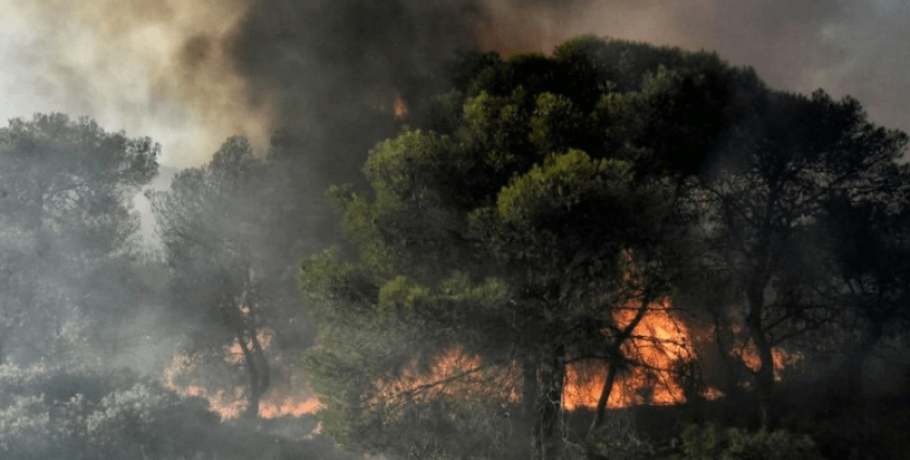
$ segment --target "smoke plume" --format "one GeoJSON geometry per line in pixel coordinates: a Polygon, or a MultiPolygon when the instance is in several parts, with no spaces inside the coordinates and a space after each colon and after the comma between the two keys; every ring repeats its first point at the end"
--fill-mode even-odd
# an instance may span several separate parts
{"type": "MultiPolygon", "coordinates": [[[[522,50],[548,52],[564,39],[584,33],[698,49],[713,49],[735,64],[752,65],[774,87],[807,93],[822,86],[835,96],[853,95],[866,105],[874,122],[906,130],[910,100],[910,53],[905,46],[910,7],[897,0],[862,2],[850,0],[780,2],[709,0],[562,0],[391,0],[379,2],[364,0],[217,0],[202,2],[186,0],[6,0],[0,19],[0,54],[7,69],[0,81],[5,108],[0,117],[27,117],[34,111],[56,111],[91,116],[110,129],[126,129],[129,135],[150,135],[164,144],[164,165],[182,167],[204,163],[227,135],[244,134],[262,151],[272,130],[283,128],[297,132],[312,152],[342,142],[334,148],[362,148],[361,143],[344,140],[371,122],[360,114],[365,107],[388,107],[397,98],[421,97],[413,91],[438,77],[441,63],[458,47],[475,47],[507,53],[522,50]]],[[[335,154],[325,154],[312,166],[331,170],[335,154]]]]}

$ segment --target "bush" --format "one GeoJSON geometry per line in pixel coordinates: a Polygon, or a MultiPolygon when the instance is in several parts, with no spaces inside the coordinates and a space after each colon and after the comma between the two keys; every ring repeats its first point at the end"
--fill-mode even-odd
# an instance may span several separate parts
{"type": "Polygon", "coordinates": [[[783,430],[771,432],[762,431],[750,432],[735,428],[722,429],[714,425],[702,426],[690,425],[682,433],[681,448],[685,459],[698,460],[802,460],[824,460],[813,441],[807,436],[797,436],[783,430]]]}
{"type": "Polygon", "coordinates": [[[145,458],[153,459],[190,458],[196,454],[201,430],[218,427],[218,418],[197,401],[181,398],[165,389],[158,383],[127,372],[111,372],[92,369],[65,369],[41,364],[25,368],[7,364],[0,366],[0,458],[51,458],[96,459],[145,458]]]}

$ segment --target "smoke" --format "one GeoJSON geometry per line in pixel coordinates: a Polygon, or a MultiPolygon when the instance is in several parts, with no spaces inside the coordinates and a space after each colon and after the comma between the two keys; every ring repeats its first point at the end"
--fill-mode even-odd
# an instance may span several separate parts
{"type": "Polygon", "coordinates": [[[806,93],[822,87],[836,98],[850,95],[861,101],[874,122],[893,128],[910,131],[910,51],[903,45],[910,36],[906,25],[910,19],[910,4],[896,0],[878,0],[871,2],[847,0],[773,2],[766,0],[576,0],[572,2],[499,0],[485,2],[495,22],[492,33],[477,36],[483,47],[507,52],[529,48],[547,52],[567,38],[583,33],[642,41],[692,50],[714,50],[733,64],[752,66],[774,88],[806,93]]]}
{"type": "Polygon", "coordinates": [[[5,64],[10,63],[1,81],[7,117],[29,117],[34,112],[60,111],[75,116],[89,115],[110,130],[126,130],[130,136],[151,135],[163,145],[165,165],[181,167],[203,163],[229,133],[242,133],[261,143],[265,142],[269,133],[267,106],[251,106],[244,97],[246,83],[230,69],[230,60],[218,45],[221,38],[245,10],[243,2],[230,0],[214,2],[194,2],[187,0],[54,0],[38,2],[26,0],[6,0],[0,20],[5,27],[0,52],[5,64]]]}
{"type": "MultiPolygon", "coordinates": [[[[163,164],[179,168],[203,164],[226,136],[243,133],[262,151],[272,130],[286,128],[301,134],[311,151],[362,147],[361,142],[335,143],[371,122],[361,114],[365,107],[389,106],[397,95],[417,101],[439,76],[440,66],[456,47],[477,47],[506,54],[522,50],[548,51],[567,38],[584,33],[637,40],[686,48],[715,50],[735,64],[752,65],[774,87],[806,93],[822,86],[835,96],[853,95],[866,105],[874,122],[906,130],[910,108],[910,53],[905,46],[910,6],[898,0],[857,1],[851,0],[772,2],[765,0],[580,0],[566,1],[544,0],[391,0],[380,2],[361,0],[219,0],[200,2],[185,0],[6,0],[0,19],[0,54],[7,68],[0,80],[6,117],[23,117],[40,110],[90,116],[109,129],[126,129],[130,135],[149,135],[164,144],[163,164]]],[[[331,170],[334,154],[325,154],[313,167],[331,170]]]]}
{"type": "MultiPolygon", "coordinates": [[[[398,122],[375,109],[392,105],[399,96],[412,104],[445,84],[444,65],[456,47],[474,47],[508,53],[526,49],[547,52],[570,36],[589,33],[697,49],[714,49],[735,64],[752,64],[772,86],[804,93],[823,86],[836,96],[855,95],[868,109],[874,121],[906,130],[910,101],[910,50],[903,46],[910,7],[896,0],[867,2],[798,0],[793,2],[697,0],[660,1],[656,0],[446,0],[428,1],[406,0],[217,0],[202,2],[187,0],[5,0],[0,12],[0,57],[6,66],[0,76],[1,116],[26,116],[33,111],[56,111],[91,116],[108,129],[126,129],[129,136],[150,135],[164,145],[162,162],[171,170],[205,163],[227,135],[245,134],[261,152],[276,128],[292,133],[292,150],[305,157],[305,185],[293,192],[320,198],[325,184],[352,180],[376,136],[393,134],[398,122]]],[[[313,238],[337,234],[336,219],[325,209],[308,213],[313,238]]],[[[145,218],[142,230],[150,241],[151,223],[145,218]]]]}

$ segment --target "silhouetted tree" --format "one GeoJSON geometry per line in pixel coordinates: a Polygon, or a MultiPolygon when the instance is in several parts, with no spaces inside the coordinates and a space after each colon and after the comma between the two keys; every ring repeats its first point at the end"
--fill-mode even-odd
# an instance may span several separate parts
{"type": "Polygon", "coordinates": [[[907,165],[894,169],[892,174],[877,177],[881,193],[871,199],[852,199],[847,195],[835,195],[826,205],[825,219],[820,219],[819,224],[830,230],[826,241],[830,242],[831,266],[836,287],[835,299],[845,308],[835,325],[836,337],[851,336],[853,340],[846,340],[837,349],[845,351],[845,355],[841,370],[844,378],[838,381],[840,400],[860,405],[866,397],[863,382],[863,367],[882,338],[905,333],[910,322],[910,310],[907,303],[910,298],[910,205],[908,191],[907,165]]]}
{"type": "Polygon", "coordinates": [[[754,371],[761,426],[770,429],[774,423],[772,401],[775,379],[774,347],[826,325],[847,310],[842,299],[835,296],[848,281],[830,271],[829,258],[832,248],[823,244],[828,227],[816,225],[817,221],[838,221],[837,208],[829,206],[836,197],[849,206],[878,202],[899,183],[889,179],[895,176],[896,162],[906,146],[906,135],[879,127],[869,122],[859,103],[851,98],[835,101],[820,90],[808,97],[774,92],[761,92],[749,99],[748,114],[723,144],[714,170],[702,180],[708,224],[705,236],[708,241],[707,270],[727,270],[740,300],[727,308],[736,325],[746,332],[760,363],[754,371]]]}

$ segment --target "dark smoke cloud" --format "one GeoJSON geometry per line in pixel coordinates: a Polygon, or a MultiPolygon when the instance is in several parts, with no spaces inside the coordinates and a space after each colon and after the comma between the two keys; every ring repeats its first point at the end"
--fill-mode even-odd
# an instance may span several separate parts
{"type": "Polygon", "coordinates": [[[413,92],[438,76],[439,66],[455,47],[475,47],[507,53],[522,50],[549,52],[563,40],[584,33],[637,40],[692,49],[713,49],[734,64],[751,65],[774,87],[806,93],[822,86],[835,96],[854,95],[866,106],[875,122],[910,130],[910,48],[906,47],[910,8],[903,0],[795,0],[787,2],[764,0],[302,0],[125,0],[8,0],[0,14],[0,55],[7,71],[0,78],[5,105],[0,116],[30,116],[31,112],[54,110],[95,117],[109,129],[126,129],[130,135],[150,135],[164,143],[164,162],[175,167],[204,163],[224,138],[236,133],[249,135],[262,150],[273,128],[290,127],[306,131],[312,152],[367,125],[369,117],[359,113],[366,107],[389,106],[397,92],[413,102],[422,96],[413,92]]]}
{"type": "Polygon", "coordinates": [[[395,91],[406,93],[415,79],[434,76],[455,47],[477,47],[506,54],[526,49],[548,53],[561,42],[582,32],[687,48],[716,50],[733,64],[753,66],[773,87],[806,93],[823,87],[836,97],[854,95],[866,106],[874,120],[891,127],[909,129],[910,93],[910,53],[904,45],[910,19],[910,7],[898,0],[863,2],[848,0],[774,2],[766,0],[463,0],[433,1],[395,0],[380,3],[363,0],[297,2],[276,0],[255,1],[226,44],[240,74],[251,85],[254,104],[277,99],[278,125],[316,118],[315,128],[357,118],[337,108],[350,102],[388,99],[395,91]]]}
{"type": "Polygon", "coordinates": [[[715,50],[732,64],[753,66],[772,87],[804,93],[823,88],[836,97],[853,96],[861,101],[874,121],[889,127],[910,131],[910,49],[904,45],[910,37],[910,4],[901,0],[798,0],[783,2],[760,0],[577,0],[567,4],[551,0],[520,1],[516,0],[490,0],[485,3],[497,24],[496,33],[480,39],[491,47],[505,49],[533,47],[546,53],[566,38],[582,33],[637,40],[694,50],[701,49],[715,50]],[[514,30],[522,38],[510,42],[514,30]]]}
{"type": "Polygon", "coordinates": [[[394,134],[388,114],[380,116],[378,109],[391,107],[398,96],[413,101],[427,98],[420,91],[432,88],[445,62],[456,48],[473,47],[476,26],[488,21],[479,5],[468,0],[442,2],[402,0],[377,1],[367,0],[317,0],[304,2],[284,0],[261,0],[254,3],[221,44],[233,60],[234,68],[248,84],[251,105],[273,104],[272,128],[286,130],[298,139],[295,149],[304,149],[317,182],[354,179],[350,172],[356,172],[376,137],[394,134]]]}

